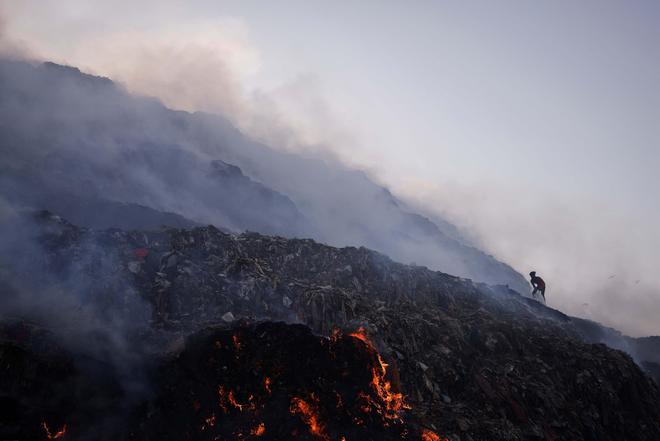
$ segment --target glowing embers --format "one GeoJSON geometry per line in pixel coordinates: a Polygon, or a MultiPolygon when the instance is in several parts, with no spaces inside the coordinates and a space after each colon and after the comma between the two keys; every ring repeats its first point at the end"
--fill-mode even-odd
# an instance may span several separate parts
{"type": "Polygon", "coordinates": [[[170,368],[159,377],[166,383],[158,387],[166,391],[152,407],[157,410],[142,434],[137,434],[135,439],[188,440],[209,440],[251,439],[316,441],[403,440],[420,440],[420,432],[410,426],[402,393],[397,390],[395,368],[385,363],[363,331],[355,333],[359,338],[337,331],[329,338],[316,336],[305,326],[280,323],[262,323],[239,326],[232,330],[211,328],[189,338],[185,348],[177,357],[170,368]]]}
{"type": "Polygon", "coordinates": [[[224,386],[219,386],[218,389],[219,404],[224,413],[229,413],[229,407],[236,409],[241,412],[245,410],[249,410],[253,411],[256,409],[256,405],[253,401],[255,396],[251,394],[247,397],[247,402],[243,403],[237,401],[234,391],[230,389],[227,393],[224,386]]]}
{"type": "Polygon", "coordinates": [[[240,352],[241,347],[241,343],[240,339],[237,335],[233,335],[232,337],[232,341],[235,349],[237,353],[240,352]]]}
{"type": "Polygon", "coordinates": [[[216,418],[215,413],[212,413],[209,417],[205,418],[204,423],[200,426],[200,430],[204,431],[213,427],[216,425],[216,418]]]}
{"type": "Polygon", "coordinates": [[[264,435],[266,432],[266,428],[264,423],[262,422],[257,425],[251,430],[250,434],[254,436],[260,437],[264,435]]]}
{"type": "Polygon", "coordinates": [[[67,429],[67,425],[65,423],[59,431],[52,432],[48,425],[44,420],[41,425],[44,430],[47,437],[47,438],[52,440],[57,439],[62,439],[66,433],[67,429]]]}
{"type": "Polygon", "coordinates": [[[296,414],[300,415],[301,418],[309,428],[310,433],[323,440],[328,440],[330,439],[326,432],[323,424],[320,420],[318,413],[318,400],[312,393],[307,401],[298,397],[293,397],[291,401],[290,412],[295,415],[296,414]]]}

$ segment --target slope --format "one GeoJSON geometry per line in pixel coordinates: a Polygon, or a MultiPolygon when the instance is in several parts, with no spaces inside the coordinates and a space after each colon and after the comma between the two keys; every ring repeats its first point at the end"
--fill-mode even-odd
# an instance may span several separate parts
{"type": "MultiPolygon", "coordinates": [[[[248,230],[291,237],[308,237],[337,246],[352,245],[368,246],[403,262],[413,262],[483,282],[507,284],[520,292],[528,292],[527,281],[514,270],[457,237],[457,229],[448,223],[435,224],[428,219],[410,212],[385,189],[373,183],[364,173],[347,169],[340,165],[278,151],[245,136],[220,116],[171,111],[154,100],[130,95],[109,80],[84,74],[76,69],[48,63],[35,66],[26,63],[4,60],[0,64],[0,163],[2,196],[27,206],[48,196],[48,207],[60,213],[72,214],[68,197],[91,201],[89,212],[103,202],[132,204],[182,216],[196,223],[220,225],[236,231],[248,230]]],[[[107,207],[108,216],[117,216],[103,226],[129,226],[112,207],[107,207]]],[[[95,219],[89,226],[104,225],[91,215],[75,213],[77,220],[95,219]]]]}
{"type": "MultiPolygon", "coordinates": [[[[185,371],[187,386],[177,390],[177,375],[164,377],[164,395],[142,397],[149,415],[169,415],[189,390],[204,391],[221,377],[208,378],[209,373],[194,357],[207,360],[216,341],[232,340],[212,329],[232,329],[240,344],[241,328],[256,320],[300,322],[316,333],[331,338],[337,328],[356,333],[378,349],[389,376],[379,379],[400,388],[411,411],[405,420],[412,428],[425,427],[454,439],[475,440],[656,440],[660,434],[660,389],[624,352],[586,342],[581,322],[517,294],[503,286],[489,286],[419,267],[402,265],[366,248],[334,248],[311,241],[254,234],[230,235],[212,227],[150,231],[96,231],[80,229],[55,216],[42,212],[35,221],[17,220],[26,234],[3,246],[4,278],[14,294],[3,301],[3,312],[36,319],[56,330],[63,316],[77,323],[75,335],[107,335],[94,341],[92,357],[113,366],[122,366],[135,377],[147,363],[128,363],[145,341],[161,341],[156,352],[170,353],[183,364],[173,372],[185,371]],[[151,326],[136,333],[133,326],[147,326],[148,318],[138,319],[150,310],[151,326]]],[[[300,340],[283,330],[280,340],[269,345],[289,347],[300,340]]],[[[268,327],[244,338],[266,338],[268,327]]],[[[230,424],[244,424],[243,417],[236,413],[230,424]]],[[[242,391],[240,405],[247,405],[249,394],[242,391]]],[[[190,439],[208,439],[204,430],[190,439]]],[[[240,381],[252,371],[245,366],[240,381]]]]}

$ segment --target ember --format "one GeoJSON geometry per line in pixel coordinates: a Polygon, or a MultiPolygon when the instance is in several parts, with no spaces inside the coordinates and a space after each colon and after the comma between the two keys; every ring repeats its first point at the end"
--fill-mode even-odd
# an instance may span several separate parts
{"type": "Polygon", "coordinates": [[[224,387],[219,385],[218,389],[219,405],[225,414],[229,412],[229,411],[226,404],[227,402],[227,398],[224,387]]]}
{"type": "Polygon", "coordinates": [[[235,400],[233,391],[230,390],[229,394],[228,395],[228,399],[229,403],[240,411],[244,410],[243,409],[243,405],[240,404],[235,400]]]}
{"type": "Polygon", "coordinates": [[[358,339],[362,341],[370,347],[373,348],[375,347],[369,338],[364,327],[359,327],[356,331],[348,334],[350,336],[358,339]]]}
{"type": "Polygon", "coordinates": [[[219,386],[217,390],[219,401],[219,405],[225,414],[229,413],[228,405],[240,411],[241,412],[245,410],[255,410],[254,395],[249,395],[246,404],[242,404],[236,399],[235,392],[231,389],[227,393],[224,386],[219,386]]]}
{"type": "Polygon", "coordinates": [[[448,441],[448,439],[446,438],[442,438],[434,432],[430,430],[426,429],[423,429],[421,436],[422,441],[448,441]]]}
{"type": "Polygon", "coordinates": [[[62,429],[54,433],[52,433],[48,426],[46,422],[44,421],[41,425],[45,432],[48,439],[58,439],[62,438],[65,434],[67,429],[67,425],[65,423],[62,428],[62,429]]]}
{"type": "Polygon", "coordinates": [[[252,403],[254,396],[252,395],[251,394],[248,398],[248,403],[246,404],[241,404],[235,399],[233,390],[230,390],[228,396],[228,400],[231,405],[237,409],[242,412],[244,409],[247,410],[254,410],[255,406],[253,402],[252,403]]]}
{"type": "Polygon", "coordinates": [[[291,414],[300,414],[304,422],[308,425],[310,433],[323,440],[329,440],[329,436],[325,433],[325,429],[319,418],[317,405],[312,402],[318,402],[315,396],[311,395],[311,401],[306,401],[298,397],[292,398],[290,410],[291,414]]]}
{"type": "Polygon", "coordinates": [[[207,429],[208,428],[214,427],[216,423],[216,417],[214,413],[213,414],[205,419],[205,423],[199,428],[203,431],[207,429]]]}
{"type": "Polygon", "coordinates": [[[232,338],[233,343],[235,348],[237,352],[240,351],[241,347],[241,343],[239,337],[235,335],[233,335],[232,338]]]}
{"type": "Polygon", "coordinates": [[[265,428],[265,424],[263,422],[261,423],[251,430],[251,435],[260,437],[264,435],[266,430],[265,428]]]}
{"type": "Polygon", "coordinates": [[[330,338],[314,336],[306,326],[267,322],[253,325],[242,325],[231,330],[210,328],[191,339],[168,372],[163,372],[160,390],[169,391],[151,406],[158,411],[148,420],[149,424],[139,429],[134,439],[178,440],[183,439],[231,439],[257,437],[274,440],[297,439],[309,441],[334,441],[378,439],[384,441],[420,439],[420,433],[409,426],[402,395],[385,375],[390,369],[378,354],[368,339],[359,341],[349,335],[336,333],[330,338]],[[191,396],[200,402],[200,414],[190,405],[180,405],[184,396],[189,401],[191,396]],[[202,424],[194,426],[187,424],[192,417],[202,424]],[[215,414],[214,426],[204,419],[215,414]]]}

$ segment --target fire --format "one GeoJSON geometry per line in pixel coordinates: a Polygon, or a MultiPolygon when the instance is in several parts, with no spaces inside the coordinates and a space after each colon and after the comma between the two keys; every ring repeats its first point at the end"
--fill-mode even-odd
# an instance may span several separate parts
{"type": "Polygon", "coordinates": [[[313,372],[310,376],[311,380],[324,379],[303,390],[295,381],[289,388],[288,378],[296,379],[296,364],[286,364],[296,356],[287,355],[286,359],[274,358],[254,361],[251,351],[258,347],[262,353],[262,348],[252,342],[250,333],[228,332],[220,344],[210,341],[212,352],[216,354],[216,347],[221,346],[221,357],[236,358],[238,366],[249,360],[251,369],[249,376],[241,375],[221,376],[216,379],[215,413],[202,411],[207,407],[192,403],[198,412],[197,429],[206,435],[217,434],[216,438],[242,440],[273,437],[279,429],[268,418],[272,409],[286,412],[287,408],[281,409],[282,399],[288,404],[289,417],[283,423],[292,437],[302,436],[319,441],[347,441],[347,437],[368,439],[372,431],[397,434],[396,438],[426,441],[448,441],[430,431],[421,432],[418,428],[409,433],[406,409],[410,409],[403,394],[399,391],[393,364],[389,365],[376,349],[375,342],[362,327],[353,332],[341,334],[334,329],[331,337],[321,340],[323,356],[341,363],[331,369],[329,381],[313,372]],[[349,382],[350,387],[341,387],[344,381],[349,382]],[[351,432],[347,435],[345,430],[349,425],[351,432]]]}
{"type": "MultiPolygon", "coordinates": [[[[405,401],[403,394],[393,391],[391,382],[385,380],[388,364],[386,364],[367,335],[364,328],[360,327],[357,331],[349,334],[350,336],[358,339],[365,343],[375,354],[379,365],[372,369],[372,376],[371,385],[378,397],[384,405],[384,409],[381,412],[385,418],[392,420],[400,420],[400,414],[402,410],[411,408],[405,401]]],[[[372,399],[366,394],[361,394],[361,396],[366,402],[364,411],[368,411],[371,406],[378,408],[383,407],[378,403],[374,403],[372,399]]]]}
{"type": "Polygon", "coordinates": [[[422,441],[450,441],[446,438],[442,438],[434,432],[430,430],[426,429],[423,429],[421,436],[422,441]]]}
{"type": "Polygon", "coordinates": [[[402,393],[393,392],[392,387],[390,382],[384,379],[386,372],[386,366],[378,356],[381,365],[381,369],[373,368],[372,373],[372,385],[379,397],[385,405],[385,412],[384,416],[389,419],[398,419],[400,412],[404,409],[410,409],[410,407],[406,404],[402,393]]]}
{"type": "Polygon", "coordinates": [[[364,327],[360,327],[354,332],[349,334],[349,336],[356,338],[362,341],[370,347],[374,349],[374,345],[368,337],[366,331],[364,327]]]}
{"type": "Polygon", "coordinates": [[[244,410],[243,409],[243,405],[242,405],[235,400],[233,390],[230,390],[228,395],[228,399],[229,403],[240,411],[244,410]]]}
{"type": "MultiPolygon", "coordinates": [[[[325,432],[325,427],[321,422],[315,405],[298,397],[292,397],[290,411],[293,414],[300,414],[303,421],[308,425],[310,433],[323,440],[329,441],[329,437],[325,432]]],[[[316,401],[316,399],[312,393],[312,400],[316,401]]]]}
{"type": "Polygon", "coordinates": [[[260,436],[264,435],[266,430],[265,428],[265,424],[262,422],[255,427],[250,431],[251,435],[260,437],[260,436]]]}
{"type": "Polygon", "coordinates": [[[47,424],[44,420],[41,425],[42,427],[46,433],[48,439],[58,439],[62,438],[65,434],[67,429],[67,425],[65,423],[62,428],[62,429],[54,433],[52,433],[47,424]]]}
{"type": "Polygon", "coordinates": [[[248,398],[248,404],[242,404],[236,399],[234,391],[231,388],[227,394],[224,386],[219,386],[218,389],[219,405],[225,413],[229,413],[228,404],[242,412],[244,410],[255,410],[256,406],[253,401],[255,396],[251,395],[248,398]]]}

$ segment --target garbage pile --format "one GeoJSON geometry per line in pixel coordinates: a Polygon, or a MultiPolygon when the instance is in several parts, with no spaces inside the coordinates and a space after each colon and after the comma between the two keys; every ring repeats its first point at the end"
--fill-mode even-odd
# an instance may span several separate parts
{"type": "Polygon", "coordinates": [[[409,407],[399,390],[393,366],[385,364],[366,338],[366,334],[344,334],[337,330],[329,337],[315,336],[307,326],[267,322],[227,327],[208,328],[188,338],[184,350],[171,359],[167,359],[158,370],[158,389],[161,393],[149,406],[151,410],[138,420],[140,425],[130,438],[140,440],[172,440],[191,439],[210,440],[248,439],[281,440],[290,439],[311,440],[421,440],[421,430],[411,425],[408,416],[409,407]]]}
{"type": "Polygon", "coordinates": [[[129,315],[135,303],[125,301],[125,290],[133,290],[151,307],[147,333],[140,338],[159,343],[152,353],[162,375],[152,375],[154,395],[135,408],[133,439],[169,439],[170,433],[185,439],[241,439],[260,433],[273,439],[386,439],[410,435],[410,439],[489,440],[660,440],[660,391],[657,384],[626,354],[599,344],[588,344],[575,320],[501,286],[489,286],[419,267],[400,264],[365,248],[333,248],[309,240],[272,237],[251,233],[231,235],[212,227],[150,231],[85,231],[49,215],[41,215],[38,241],[43,251],[33,272],[56,270],[61,278],[92,271],[98,262],[85,256],[90,247],[116,257],[95,278],[106,302],[117,302],[129,315]],[[332,335],[337,329],[352,346],[363,340],[349,334],[368,336],[366,351],[346,355],[346,362],[372,353],[365,362],[345,367],[350,372],[366,372],[383,364],[391,367],[384,378],[406,406],[401,413],[402,423],[370,425],[367,433],[346,423],[359,412],[360,401],[353,398],[366,382],[345,380],[330,359],[332,335]],[[268,405],[265,394],[265,377],[279,378],[279,398],[268,405]],[[327,398],[338,386],[346,412],[329,413],[338,400],[327,398]],[[271,420],[240,411],[253,407],[273,410],[271,420]],[[283,369],[280,377],[260,366],[274,359],[283,369]],[[250,347],[243,361],[232,336],[250,347]],[[270,323],[280,321],[302,325],[290,328],[270,323]],[[309,430],[325,420],[326,432],[309,430]],[[296,362],[301,368],[292,372],[285,361],[296,362]],[[313,420],[311,409],[324,415],[313,420]]]}

